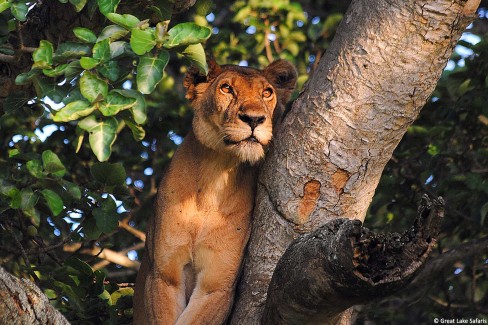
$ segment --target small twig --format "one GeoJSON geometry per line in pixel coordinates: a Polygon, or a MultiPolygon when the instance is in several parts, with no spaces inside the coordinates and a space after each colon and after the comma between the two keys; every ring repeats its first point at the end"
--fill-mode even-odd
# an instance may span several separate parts
{"type": "MultiPolygon", "coordinates": [[[[77,243],[77,244],[68,245],[64,247],[64,251],[71,252],[79,250],[80,254],[90,255],[108,261],[107,264],[111,263],[118,264],[125,267],[133,269],[138,270],[140,266],[140,262],[131,260],[124,254],[126,253],[118,252],[105,248],[96,247],[90,248],[81,248],[81,244],[77,243]]],[[[91,268],[95,269],[95,270],[100,268],[99,265],[101,263],[98,263],[91,268]]],[[[141,249],[144,245],[144,243],[140,243],[137,245],[141,245],[141,249]]]]}
{"type": "Polygon", "coordinates": [[[33,53],[36,49],[37,51],[37,48],[31,47],[21,46],[20,49],[21,52],[28,53],[33,53]]]}
{"type": "Polygon", "coordinates": [[[18,247],[21,253],[23,259],[25,263],[29,270],[29,275],[34,278],[34,280],[37,284],[39,283],[39,279],[36,274],[32,271],[31,265],[28,257],[22,245],[12,229],[9,227],[7,228],[11,233],[15,243],[18,247]]]}
{"type": "Polygon", "coordinates": [[[274,58],[273,59],[272,50],[270,44],[269,37],[268,39],[269,33],[269,32],[267,29],[265,32],[265,40],[264,38],[266,54],[267,58],[270,63],[273,62],[274,58]]]}
{"type": "MultiPolygon", "coordinates": [[[[126,254],[130,251],[134,250],[138,250],[144,248],[145,244],[143,243],[139,243],[132,246],[119,251],[120,254],[126,254]]],[[[103,261],[102,261],[93,265],[92,267],[95,271],[96,270],[100,269],[110,264],[112,262],[105,260],[103,261]]]]}
{"type": "Polygon", "coordinates": [[[124,229],[139,239],[144,242],[146,241],[146,237],[145,233],[129,225],[127,221],[125,220],[121,221],[119,221],[119,227],[124,229]]]}
{"type": "MultiPolygon", "coordinates": [[[[71,236],[79,231],[83,225],[83,219],[76,228],[65,238],[61,241],[57,243],[50,246],[42,247],[34,249],[30,249],[25,252],[29,255],[37,255],[45,253],[47,253],[50,251],[60,247],[68,243],[72,239],[71,236]]],[[[36,244],[40,246],[39,242],[35,241],[34,241],[36,244]]]]}
{"type": "Polygon", "coordinates": [[[430,299],[436,303],[444,307],[461,308],[467,308],[468,306],[469,305],[457,304],[452,304],[449,302],[444,301],[438,298],[433,296],[429,296],[430,299]]]}
{"type": "Polygon", "coordinates": [[[275,38],[274,42],[273,40],[273,45],[275,49],[275,50],[278,54],[281,53],[282,50],[278,40],[278,38],[275,38]]]}
{"type": "Polygon", "coordinates": [[[0,53],[0,62],[9,63],[15,63],[16,61],[16,60],[15,56],[8,55],[0,53]]]}
{"type": "Polygon", "coordinates": [[[128,288],[135,287],[135,284],[133,283],[117,283],[117,286],[120,288],[125,288],[130,287],[128,288]]]}

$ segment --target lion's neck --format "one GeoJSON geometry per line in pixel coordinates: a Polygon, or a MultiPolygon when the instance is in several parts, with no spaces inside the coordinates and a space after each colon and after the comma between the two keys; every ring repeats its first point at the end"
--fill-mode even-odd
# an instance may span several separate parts
{"type": "Polygon", "coordinates": [[[177,155],[172,159],[187,162],[186,179],[190,179],[193,181],[181,185],[187,187],[192,187],[202,205],[215,205],[225,201],[240,192],[245,191],[254,191],[255,184],[255,169],[240,162],[234,157],[226,154],[216,152],[202,145],[196,138],[192,132],[190,132],[179,149],[177,155]]]}

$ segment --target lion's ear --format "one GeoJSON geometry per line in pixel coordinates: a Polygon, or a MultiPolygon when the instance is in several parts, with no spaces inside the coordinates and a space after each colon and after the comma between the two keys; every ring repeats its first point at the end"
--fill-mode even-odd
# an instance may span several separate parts
{"type": "Polygon", "coordinates": [[[297,77],[297,72],[294,66],[289,62],[285,60],[280,59],[273,62],[267,67],[263,71],[264,75],[277,91],[279,99],[283,105],[288,101],[291,94],[296,87],[297,77]]]}
{"type": "Polygon", "coordinates": [[[199,84],[208,83],[214,79],[221,73],[222,69],[216,62],[213,58],[212,58],[207,61],[208,67],[208,74],[204,75],[196,66],[191,66],[188,71],[186,75],[183,83],[185,88],[187,89],[186,98],[191,101],[197,98],[199,94],[203,93],[207,87],[197,87],[199,84]]]}

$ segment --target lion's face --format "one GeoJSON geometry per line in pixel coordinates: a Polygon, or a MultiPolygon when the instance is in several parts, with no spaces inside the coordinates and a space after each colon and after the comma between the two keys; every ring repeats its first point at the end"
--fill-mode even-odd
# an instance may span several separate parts
{"type": "Polygon", "coordinates": [[[215,64],[211,65],[208,77],[204,77],[189,73],[186,78],[185,85],[188,89],[187,97],[191,100],[195,113],[193,121],[193,130],[197,139],[205,146],[216,151],[230,154],[243,162],[256,163],[264,156],[265,148],[271,140],[272,136],[273,115],[276,108],[286,102],[296,82],[296,71],[291,64],[280,59],[262,71],[250,68],[229,65],[220,67],[215,64]]]}

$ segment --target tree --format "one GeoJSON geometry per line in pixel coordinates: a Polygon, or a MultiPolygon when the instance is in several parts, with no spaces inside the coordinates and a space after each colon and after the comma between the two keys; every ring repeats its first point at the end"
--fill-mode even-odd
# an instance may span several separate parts
{"type": "MultiPolygon", "coordinates": [[[[448,220],[453,211],[463,216],[467,208],[452,198],[444,183],[463,175],[468,189],[460,189],[472,201],[469,208],[480,214],[479,227],[465,226],[462,230],[470,235],[459,236],[455,221],[449,220],[446,234],[457,240],[480,238],[431,260],[410,287],[425,283],[435,270],[460,260],[459,251],[473,259],[470,314],[477,318],[486,299],[486,272],[478,266],[487,252],[485,217],[488,190],[485,182],[476,178],[487,159],[482,147],[486,134],[486,97],[471,98],[485,87],[486,60],[481,54],[468,60],[477,68],[455,71],[445,79],[460,81],[453,84],[442,80],[431,106],[451,100],[455,107],[465,95],[474,110],[479,110],[475,118],[476,132],[472,133],[467,151],[471,164],[467,171],[454,168],[464,158],[442,151],[442,144],[454,142],[430,140],[432,128],[410,127],[431,94],[460,34],[473,18],[480,1],[403,1],[365,5],[363,1],[353,1],[343,19],[343,6],[324,1],[316,17],[306,19],[303,8],[311,16],[318,3],[280,1],[218,4],[219,11],[206,17],[212,4],[200,0],[185,17],[171,14],[192,7],[195,2],[125,2],[99,1],[37,2],[29,12],[23,1],[0,2],[3,43],[0,53],[3,107],[0,129],[5,149],[1,159],[0,195],[2,264],[17,275],[29,276],[41,286],[48,297],[69,320],[129,322],[131,288],[117,280],[127,275],[113,264],[102,270],[109,261],[136,270],[138,263],[127,258],[127,252],[142,249],[143,229],[155,190],[157,169],[168,160],[190,116],[181,97],[182,58],[206,70],[201,42],[206,41],[217,59],[227,57],[230,62],[245,60],[252,65],[263,65],[279,55],[296,63],[303,83],[309,69],[314,73],[284,120],[262,171],[258,187],[254,229],[231,323],[258,323],[264,314],[263,323],[314,323],[325,318],[330,322],[348,319],[351,305],[367,303],[405,287],[433,246],[442,213],[442,201],[424,202],[413,230],[400,235],[376,235],[361,228],[361,223],[339,219],[344,217],[363,221],[385,166],[405,132],[421,134],[428,150],[419,150],[434,157],[442,152],[451,169],[441,176],[437,167],[426,171],[407,160],[394,159],[398,165],[387,167],[388,171],[398,171],[398,180],[408,180],[408,193],[446,194],[448,220]],[[44,141],[30,141],[36,129],[54,125],[58,129],[44,141]],[[224,41],[210,37],[209,20],[224,41]],[[242,27],[239,22],[249,25],[247,33],[235,34],[242,27]],[[233,22],[224,19],[230,12],[235,13],[233,22]],[[326,252],[340,252],[338,260],[326,252]],[[333,43],[329,43],[341,19],[333,43]],[[70,143],[80,152],[65,148],[70,143]],[[169,136],[162,141],[161,129],[169,136]],[[34,65],[29,71],[31,52],[34,65]],[[311,288],[321,293],[311,296],[311,288]],[[334,302],[320,300],[332,296],[334,302]]],[[[405,228],[414,222],[409,208],[419,195],[406,195],[401,185],[400,205],[389,204],[384,190],[373,203],[370,213],[381,211],[405,228]],[[398,209],[412,218],[398,219],[398,209]]],[[[444,310],[429,309],[440,316],[466,315],[448,302],[444,310]]],[[[476,51],[483,54],[484,40],[476,51]]],[[[358,317],[370,318],[367,310],[358,317]]]]}

